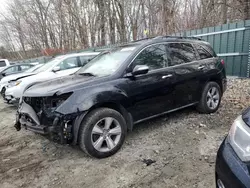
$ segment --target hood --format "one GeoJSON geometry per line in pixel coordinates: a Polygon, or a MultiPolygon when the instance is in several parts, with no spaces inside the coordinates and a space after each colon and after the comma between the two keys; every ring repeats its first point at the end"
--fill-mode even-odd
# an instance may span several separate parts
{"type": "Polygon", "coordinates": [[[250,126],[250,107],[248,108],[247,109],[243,111],[242,116],[243,121],[249,126],[250,126]]]}
{"type": "Polygon", "coordinates": [[[25,91],[24,96],[30,96],[28,97],[37,96],[41,97],[46,96],[52,96],[56,93],[58,94],[68,92],[66,91],[70,92],[74,90],[72,89],[78,88],[77,85],[81,85],[87,82],[95,79],[95,77],[87,76],[83,76],[75,74],[72,75],[58,78],[52,80],[40,83],[33,86],[29,89],[25,91]]]}
{"type": "Polygon", "coordinates": [[[17,73],[19,74],[10,75],[5,77],[1,80],[2,82],[15,81],[19,79],[27,77],[36,74],[34,73],[17,73]]]}

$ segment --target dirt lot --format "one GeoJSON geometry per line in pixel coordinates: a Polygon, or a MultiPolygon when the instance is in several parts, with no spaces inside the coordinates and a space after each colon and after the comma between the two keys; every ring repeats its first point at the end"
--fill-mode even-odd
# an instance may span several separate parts
{"type": "Polygon", "coordinates": [[[160,188],[164,187],[175,188],[202,188],[215,187],[214,178],[215,159],[216,151],[219,145],[228,131],[232,122],[241,111],[250,104],[249,98],[250,94],[250,80],[231,79],[220,109],[217,113],[209,115],[198,114],[195,110],[191,108],[143,123],[137,126],[132,133],[129,133],[123,148],[115,155],[109,158],[100,160],[94,159],[87,156],[76,147],[58,145],[50,142],[41,136],[24,130],[17,133],[13,127],[15,115],[15,108],[7,105],[0,100],[0,187],[6,188],[19,187],[96,187],[94,188],[105,187],[113,188],[122,187],[155,187],[160,188]],[[157,161],[151,165],[147,166],[143,163],[143,159],[151,159],[157,161]]]}

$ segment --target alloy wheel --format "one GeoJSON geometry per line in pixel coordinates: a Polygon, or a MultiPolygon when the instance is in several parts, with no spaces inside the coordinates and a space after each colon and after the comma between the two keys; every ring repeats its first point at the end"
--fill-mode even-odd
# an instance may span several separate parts
{"type": "Polygon", "coordinates": [[[214,87],[212,87],[208,90],[207,97],[207,106],[212,110],[216,109],[218,107],[220,100],[220,94],[218,88],[214,87]]]}
{"type": "Polygon", "coordinates": [[[108,152],[115,148],[118,144],[121,138],[122,131],[121,126],[117,120],[111,117],[107,117],[98,121],[94,126],[92,130],[91,137],[92,144],[95,149],[100,152],[108,152]]]}

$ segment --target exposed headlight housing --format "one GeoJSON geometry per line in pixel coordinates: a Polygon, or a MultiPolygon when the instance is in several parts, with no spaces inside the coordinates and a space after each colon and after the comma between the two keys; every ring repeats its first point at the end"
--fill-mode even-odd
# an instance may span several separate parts
{"type": "Polygon", "coordinates": [[[245,162],[250,161],[250,127],[247,125],[245,123],[242,118],[242,116],[239,116],[234,122],[230,130],[228,138],[230,144],[240,159],[245,162]]]}

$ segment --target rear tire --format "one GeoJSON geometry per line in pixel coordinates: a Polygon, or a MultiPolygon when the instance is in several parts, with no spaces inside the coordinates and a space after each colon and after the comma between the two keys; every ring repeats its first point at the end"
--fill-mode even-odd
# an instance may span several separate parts
{"type": "Polygon", "coordinates": [[[98,158],[103,158],[108,157],[116,153],[120,149],[124,142],[127,130],[127,126],[125,121],[122,115],[118,112],[112,109],[108,108],[99,108],[90,112],[84,119],[81,124],[79,131],[79,135],[78,139],[80,148],[86,153],[91,156],[98,158]]]}
{"type": "Polygon", "coordinates": [[[217,111],[219,107],[221,102],[222,92],[220,86],[215,82],[208,82],[205,86],[202,92],[201,98],[197,106],[197,110],[202,113],[207,113],[205,114],[213,113],[217,111]]]}

